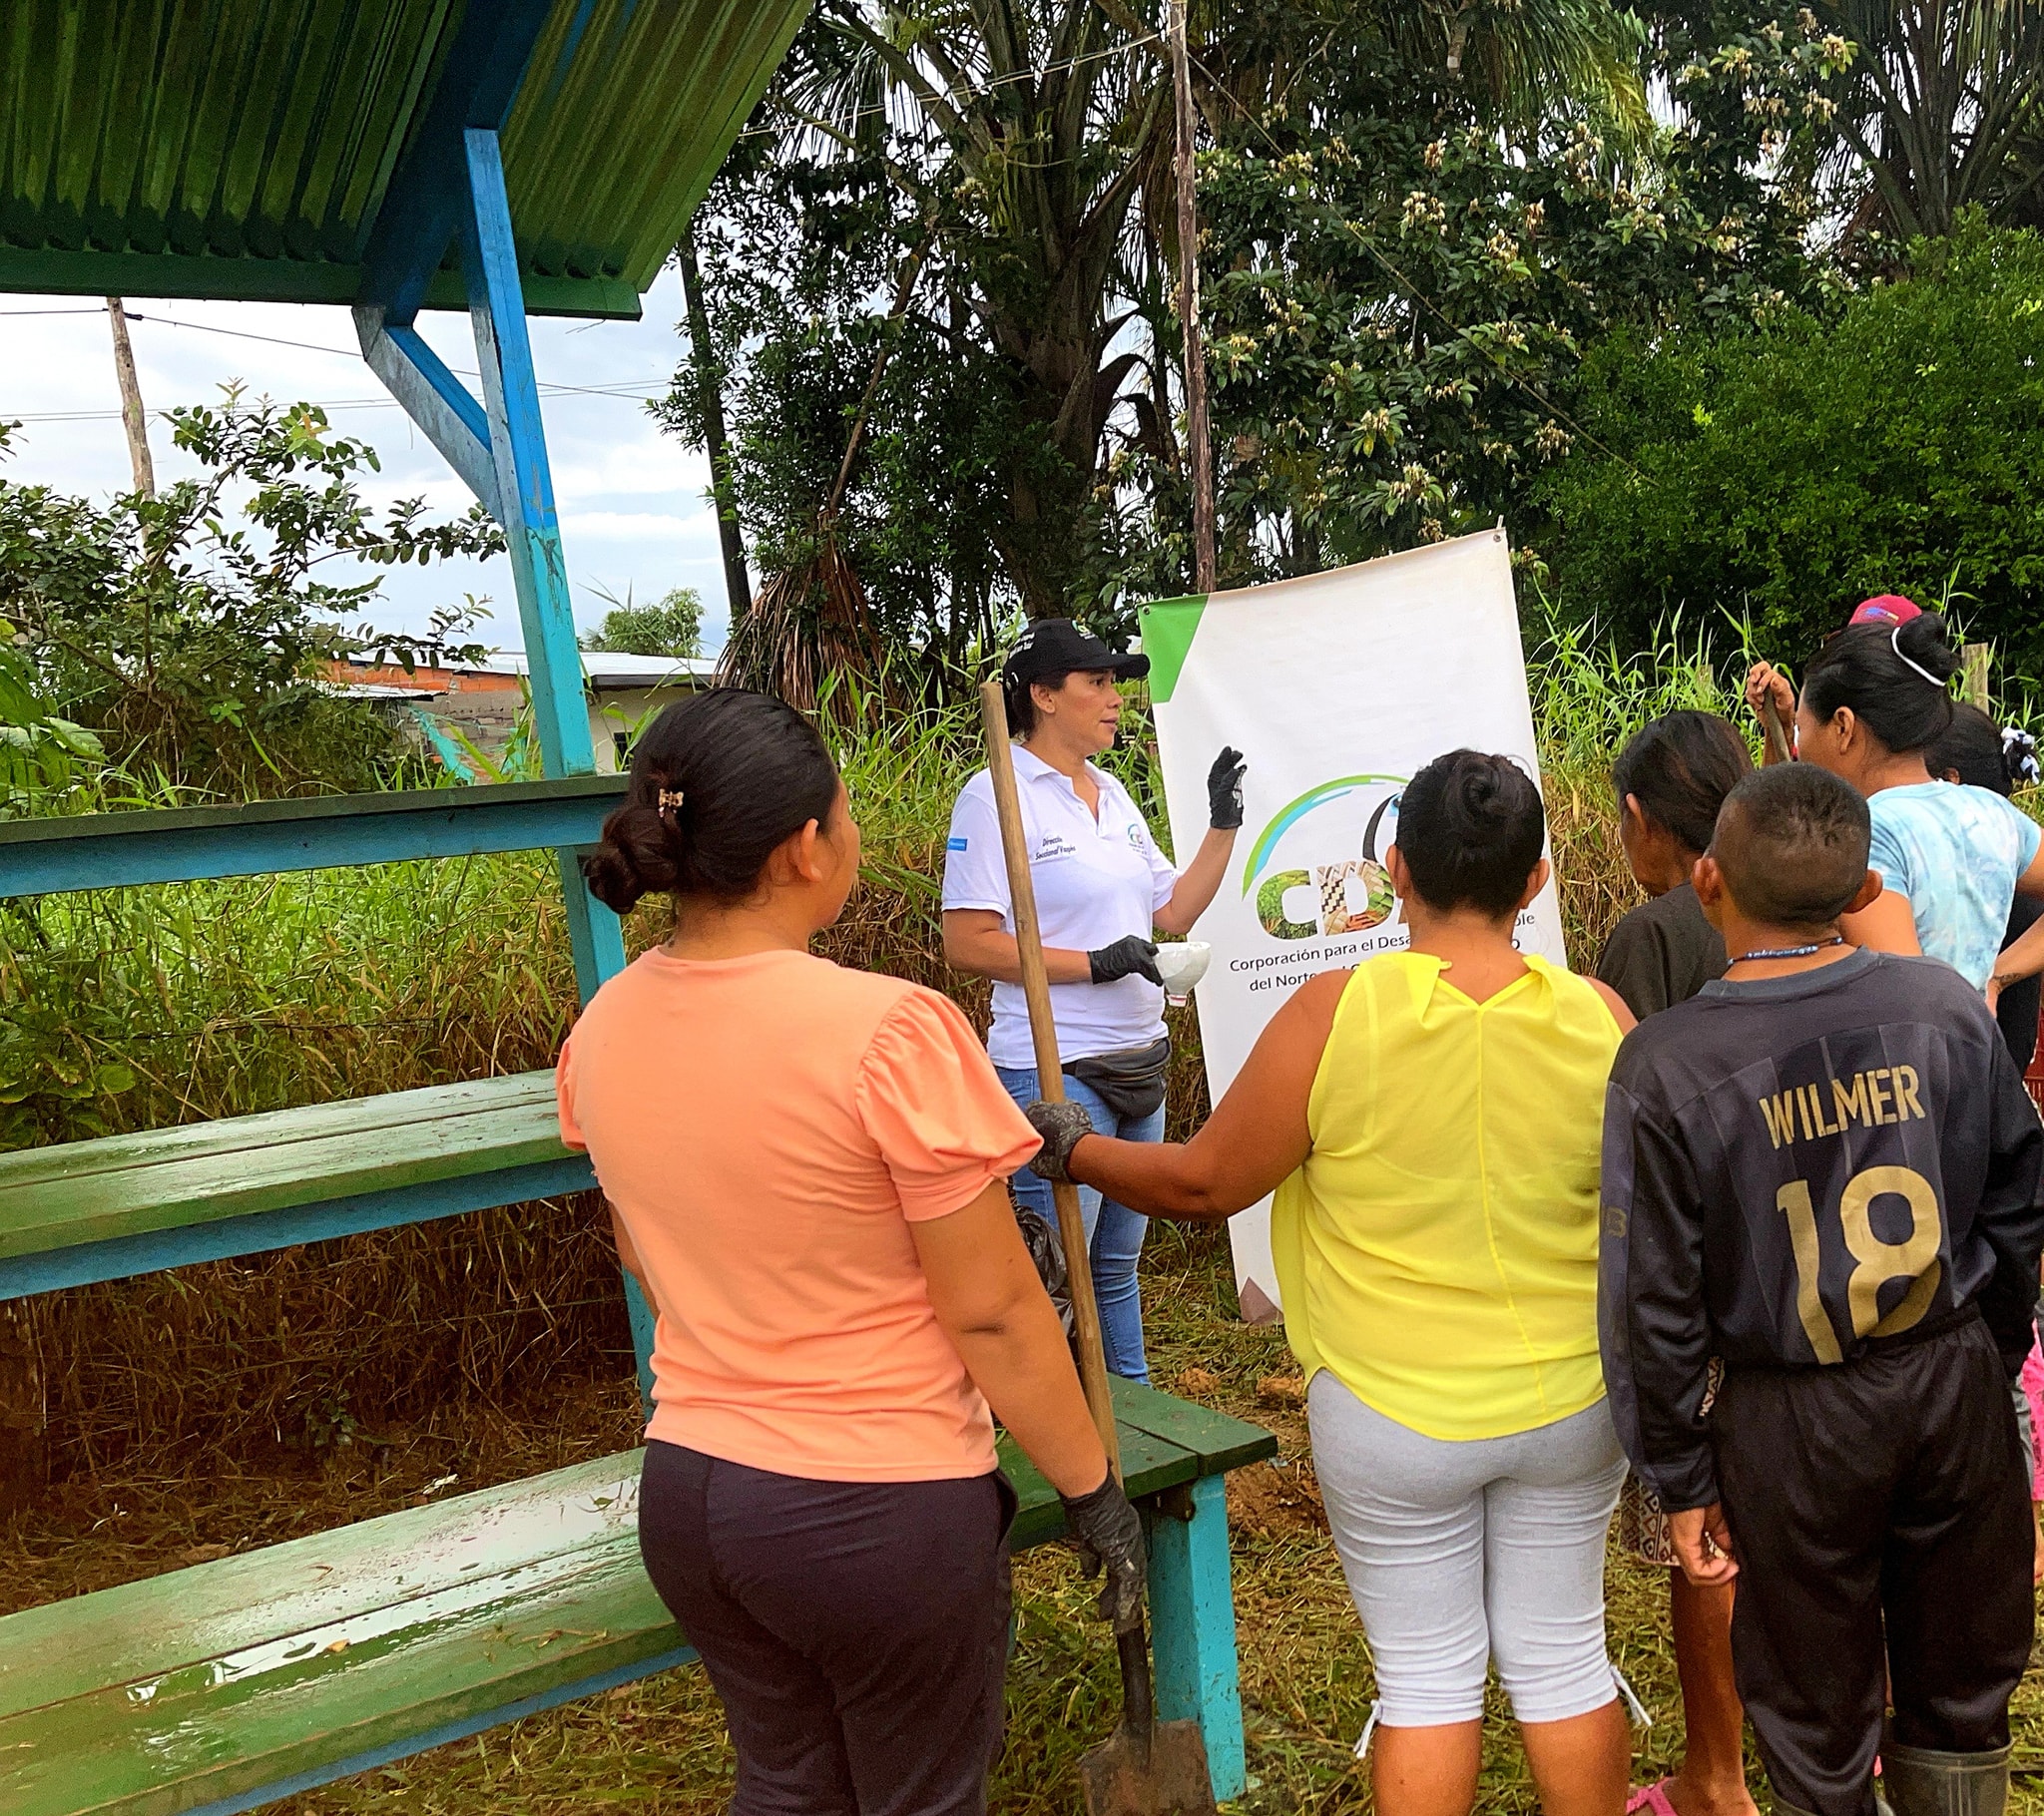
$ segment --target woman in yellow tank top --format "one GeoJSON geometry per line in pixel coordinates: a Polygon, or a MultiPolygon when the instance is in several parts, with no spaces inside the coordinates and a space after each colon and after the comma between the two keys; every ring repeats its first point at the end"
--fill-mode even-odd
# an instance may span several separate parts
{"type": "Polygon", "coordinates": [[[1546,880],[1544,811],[1531,780],[1507,758],[1458,750],[1427,765],[1405,788],[1389,866],[1411,947],[1304,983],[1271,1022],[1240,1077],[1190,1144],[1113,1142],[1047,1105],[1028,1113],[1046,1141],[1038,1170],[1066,1174],[1150,1215],[1221,1219],[1277,1190],[1273,1235],[1290,1342],[1306,1373],[1314,1459],[1337,1549],[1371,1645],[1377,1676],[1373,1781],[1378,1816],[1459,1816],[1475,1803],[1486,1665],[1494,1661],[1513,1702],[1546,1816],[1620,1816],[1626,1801],[1630,1742],[1603,1636],[1603,1540],[1626,1468],[1605,1406],[1596,1327],[1599,1155],[1605,1083],[1630,1013],[1610,988],[1516,951],[1513,926],[1546,880]]]}

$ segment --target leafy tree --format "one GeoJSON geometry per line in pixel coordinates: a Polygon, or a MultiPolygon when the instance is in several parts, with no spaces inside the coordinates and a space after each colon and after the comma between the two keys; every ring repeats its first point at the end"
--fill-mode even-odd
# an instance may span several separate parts
{"type": "Polygon", "coordinates": [[[657,603],[640,607],[631,600],[617,601],[607,594],[599,594],[612,604],[598,629],[579,640],[585,651],[693,659],[701,655],[702,602],[695,588],[678,587],[665,594],[657,603]]]}
{"type": "Polygon", "coordinates": [[[15,646],[12,630],[0,622],[0,818],[56,808],[99,766],[105,754],[96,735],[58,714],[46,695],[34,662],[25,651],[15,646]]]}
{"type": "MultiPolygon", "coordinates": [[[[1178,466],[1173,390],[1179,353],[1170,297],[1175,240],[1163,0],[823,0],[696,224],[719,371],[730,374],[733,492],[766,567],[791,570],[815,559],[816,522],[883,344],[894,353],[869,401],[870,437],[831,533],[863,581],[882,631],[957,656],[1016,598],[1030,614],[1111,608],[1116,588],[1102,582],[1101,510],[1125,479],[1102,463],[1118,444],[1139,445],[1171,476],[1178,466]],[[899,310],[879,304],[913,271],[899,310]]],[[[1638,103],[1634,28],[1605,0],[1530,0],[1489,9],[1446,4],[1356,6],[1352,0],[1233,0],[1194,7],[1195,90],[1210,122],[1234,106],[1311,108],[1317,87],[1400,47],[1481,110],[1533,112],[1558,83],[1638,103]]],[[[662,406],[663,419],[701,446],[712,436],[693,368],[662,406]]]]}
{"type": "Polygon", "coordinates": [[[63,715],[101,733],[116,761],[144,765],[181,784],[238,795],[365,780],[388,745],[377,718],[316,685],[321,664],[338,657],[413,659],[427,641],[443,659],[478,660],[480,649],[455,642],[481,610],[474,602],[440,615],[430,641],[345,624],[375,603],[381,580],[330,583],[319,572],[338,558],[383,565],[499,553],[503,538],[479,508],[449,523],[425,522],[422,500],[397,501],[377,523],[355,489],[355,475],[378,464],[369,445],[333,434],[316,406],[244,408],[232,386],[225,408],[173,411],[173,437],[205,470],[152,496],[125,494],[104,508],[43,486],[0,481],[0,620],[63,715]]]}
{"type": "Polygon", "coordinates": [[[2044,7],[2019,0],[1811,0],[1825,25],[1852,53],[1826,88],[1825,115],[1834,136],[1818,150],[1835,206],[1845,217],[1845,239],[1855,254],[1881,260],[1912,236],[1949,234],[1961,211],[1975,206],[1996,224],[2044,225],[2044,7]]]}
{"type": "Polygon", "coordinates": [[[1908,247],[1911,275],[1849,296],[1833,316],[1794,308],[1751,329],[1611,341],[1588,360],[1580,413],[1597,441],[1557,471],[1546,490],[1557,527],[1549,548],[1561,614],[1638,649],[1654,623],[1680,611],[1692,626],[1750,614],[1761,647],[1797,663],[1866,595],[1895,590],[1928,602],[1955,588],[1969,634],[1995,639],[2004,662],[2033,677],[2044,675],[2044,241],[2030,230],[1997,229],[1970,214],[1948,238],[1920,240],[1908,247]]]}
{"type": "MultiPolygon", "coordinates": [[[[802,159],[769,140],[746,138],[728,162],[695,227],[730,423],[729,473],[736,514],[753,541],[756,566],[766,575],[801,570],[820,557],[817,513],[832,492],[863,401],[865,429],[842,494],[833,540],[862,579],[878,629],[887,643],[958,655],[988,636],[1007,593],[1000,530],[1009,512],[1007,476],[1050,458],[1016,409],[1007,372],[949,289],[911,204],[876,159],[843,154],[822,140],[802,159]],[[917,248],[925,249],[918,282],[898,313],[887,306],[917,248]]],[[[694,358],[656,409],[664,424],[700,447],[708,436],[694,358]]]]}
{"type": "MultiPolygon", "coordinates": [[[[1234,115],[1201,168],[1207,247],[1206,309],[1219,450],[1224,578],[1237,583],[1312,571],[1509,519],[1531,531],[1530,492],[1538,477],[1580,445],[1571,397],[1583,352],[1624,323],[1657,332],[1681,321],[1752,321],[1811,292],[1822,275],[1801,248],[1808,197],[1762,176],[1778,120],[1796,118],[1843,53],[1786,6],[1787,26],[1747,8],[1722,21],[1710,8],[1660,16],[1638,56],[1642,73],[1666,83],[1681,105],[1674,123],[1657,126],[1625,109],[1622,89],[1591,108],[1558,96],[1538,110],[1495,104],[1392,41],[1378,54],[1345,60],[1300,104],[1234,115]]],[[[1182,487],[1172,466],[1135,444],[1116,459],[1112,518],[1123,586],[1138,594],[1171,590],[1184,571],[1182,487]]]]}

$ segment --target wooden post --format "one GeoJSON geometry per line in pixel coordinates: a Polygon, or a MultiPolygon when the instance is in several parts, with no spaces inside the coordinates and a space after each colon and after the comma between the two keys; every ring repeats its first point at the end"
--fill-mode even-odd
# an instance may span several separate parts
{"type": "Polygon", "coordinates": [[[145,416],[123,301],[118,295],[105,298],[113,335],[116,372],[122,403],[122,415],[130,452],[135,492],[154,498],[156,490],[145,416]]]}
{"type": "Polygon", "coordinates": [[[717,510],[731,624],[735,626],[751,607],[752,587],[732,483],[727,428],[722,405],[721,386],[702,289],[692,225],[684,232],[677,248],[691,343],[691,362],[694,367],[712,477],[712,499],[717,510]]]}
{"type": "Polygon", "coordinates": [[[1991,646],[1981,643],[1969,643],[1962,647],[1963,697],[1984,712],[1991,712],[1989,684],[1991,646]]]}
{"type": "Polygon", "coordinates": [[[1767,751],[1766,762],[1771,764],[1792,760],[1792,748],[1772,697],[1764,697],[1761,706],[1761,716],[1767,751]]]}
{"type": "MultiPolygon", "coordinates": [[[[1066,1101],[1033,887],[1015,779],[1005,702],[999,682],[987,681],[981,689],[990,778],[996,802],[1011,893],[1011,905],[1036,1060],[1038,1098],[1051,1105],[1066,1101]]],[[[1056,1180],[1053,1191],[1074,1314],[1082,1385],[1115,1478],[1121,1478],[1118,1438],[1087,1241],[1077,1187],[1068,1180],[1056,1180]]]]}
{"type": "Polygon", "coordinates": [[[1178,309],[1183,335],[1193,513],[1196,592],[1210,594],[1215,587],[1217,527],[1204,346],[1199,324],[1198,221],[1196,208],[1194,158],[1196,120],[1191,90],[1186,0],[1171,0],[1169,37],[1174,79],[1176,142],[1175,154],[1179,252],[1178,309]]]}

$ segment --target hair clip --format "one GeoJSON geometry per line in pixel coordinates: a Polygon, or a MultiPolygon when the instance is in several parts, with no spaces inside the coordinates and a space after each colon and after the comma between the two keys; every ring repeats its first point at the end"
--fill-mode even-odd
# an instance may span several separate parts
{"type": "Polygon", "coordinates": [[[662,817],[669,817],[684,804],[686,798],[684,790],[661,787],[657,797],[657,810],[662,817]]]}
{"type": "Polygon", "coordinates": [[[2001,733],[2005,771],[2012,782],[2034,785],[2041,779],[2037,740],[2022,727],[2011,725],[2003,728],[2001,733]]]}
{"type": "Polygon", "coordinates": [[[1946,682],[1900,651],[1898,639],[1901,626],[1898,622],[1890,632],[1890,646],[1897,659],[1927,681],[1942,691],[1946,686],[1946,682]]]}

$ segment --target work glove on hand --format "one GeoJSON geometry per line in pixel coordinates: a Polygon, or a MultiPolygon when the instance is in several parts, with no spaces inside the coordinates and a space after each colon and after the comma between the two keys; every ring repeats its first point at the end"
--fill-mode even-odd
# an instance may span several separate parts
{"type": "Polygon", "coordinates": [[[1238,830],[1245,823],[1242,781],[1247,765],[1243,753],[1232,747],[1224,746],[1211,767],[1207,781],[1210,804],[1210,825],[1217,830],[1238,830]]]}
{"type": "Polygon", "coordinates": [[[1038,1100],[1026,1108],[1023,1113],[1044,1143],[1028,1164],[1038,1175],[1054,1181],[1069,1179],[1068,1164],[1073,1147],[1082,1136],[1095,1133],[1089,1115],[1083,1106],[1069,1102],[1053,1104],[1038,1100]]]}
{"type": "Polygon", "coordinates": [[[1147,1560],[1141,1520],[1110,1471],[1100,1487],[1083,1498],[1060,1497],[1067,1521],[1067,1541],[1080,1558],[1084,1575],[1090,1578],[1104,1568],[1105,1578],[1098,1605],[1099,1616],[1120,1633],[1133,1629],[1142,1618],[1147,1560]]]}
{"type": "Polygon", "coordinates": [[[1155,965],[1157,945],[1140,935],[1131,934],[1088,954],[1091,983],[1097,985],[1113,982],[1131,975],[1141,975],[1153,984],[1162,986],[1162,978],[1155,965]]]}

